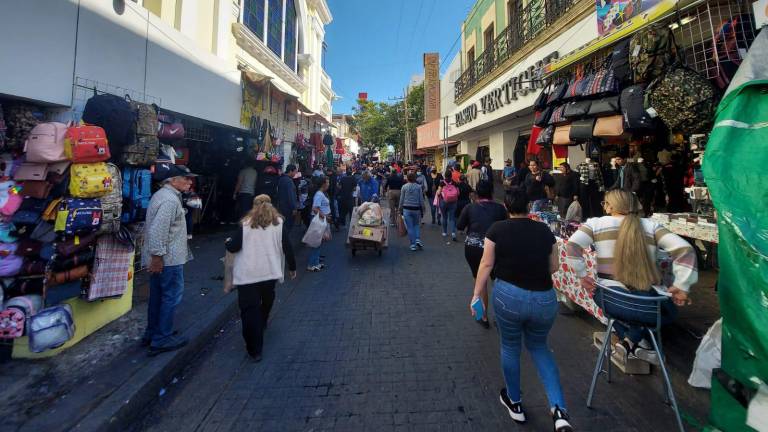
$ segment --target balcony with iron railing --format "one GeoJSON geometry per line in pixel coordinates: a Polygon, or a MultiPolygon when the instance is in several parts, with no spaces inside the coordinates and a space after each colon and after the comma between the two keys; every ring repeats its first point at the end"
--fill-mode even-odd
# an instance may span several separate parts
{"type": "Polygon", "coordinates": [[[474,93],[485,78],[491,75],[501,67],[508,59],[538,36],[564,18],[580,0],[528,0],[524,6],[523,0],[518,0],[510,4],[513,8],[509,12],[509,24],[479,56],[471,62],[455,82],[455,102],[461,102],[466,97],[474,93]]]}

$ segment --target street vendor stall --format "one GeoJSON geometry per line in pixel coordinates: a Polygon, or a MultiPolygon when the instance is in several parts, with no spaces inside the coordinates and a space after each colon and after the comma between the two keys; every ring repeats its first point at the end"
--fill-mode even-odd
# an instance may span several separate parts
{"type": "Polygon", "coordinates": [[[360,250],[375,250],[380,257],[384,249],[388,247],[388,226],[386,222],[389,218],[389,209],[384,209],[377,203],[366,202],[354,208],[352,212],[348,236],[346,243],[351,250],[353,256],[360,250]]]}

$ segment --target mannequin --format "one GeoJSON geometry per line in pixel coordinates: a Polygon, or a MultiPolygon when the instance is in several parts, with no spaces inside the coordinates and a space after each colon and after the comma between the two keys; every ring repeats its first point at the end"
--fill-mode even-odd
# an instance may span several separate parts
{"type": "Polygon", "coordinates": [[[585,161],[578,166],[578,170],[580,177],[580,184],[579,201],[582,209],[584,221],[588,218],[602,216],[602,211],[600,203],[605,189],[604,186],[602,173],[599,164],[588,157],[585,161]]]}

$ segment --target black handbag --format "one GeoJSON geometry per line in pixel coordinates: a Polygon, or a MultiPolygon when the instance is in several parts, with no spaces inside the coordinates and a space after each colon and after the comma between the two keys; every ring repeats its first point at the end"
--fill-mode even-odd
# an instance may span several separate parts
{"type": "Polygon", "coordinates": [[[535,101],[533,105],[535,111],[543,112],[547,107],[549,95],[549,91],[551,88],[551,84],[542,89],[542,90],[535,101]]]}
{"type": "Polygon", "coordinates": [[[589,112],[592,101],[588,100],[584,100],[580,101],[574,101],[570,102],[565,105],[564,113],[564,117],[568,119],[575,119],[585,117],[589,112]]]}
{"type": "Polygon", "coordinates": [[[550,146],[552,143],[552,139],[554,132],[555,126],[550,125],[541,131],[535,143],[538,145],[546,147],[550,146]]]}
{"type": "Polygon", "coordinates": [[[590,116],[607,116],[616,114],[621,112],[620,107],[620,98],[617,94],[616,96],[612,96],[593,101],[592,102],[588,114],[590,116]]]}
{"type": "Polygon", "coordinates": [[[547,102],[548,105],[553,105],[559,103],[563,98],[567,90],[569,85],[569,81],[562,81],[555,85],[552,91],[548,93],[547,102]]]}
{"type": "Polygon", "coordinates": [[[578,142],[582,142],[590,140],[593,138],[593,131],[595,123],[595,118],[589,118],[591,119],[586,119],[574,121],[571,126],[569,137],[571,141],[578,142]]]}
{"type": "Polygon", "coordinates": [[[535,112],[534,125],[541,127],[545,127],[548,123],[553,112],[554,108],[550,106],[549,107],[545,106],[544,110],[535,112]]]}

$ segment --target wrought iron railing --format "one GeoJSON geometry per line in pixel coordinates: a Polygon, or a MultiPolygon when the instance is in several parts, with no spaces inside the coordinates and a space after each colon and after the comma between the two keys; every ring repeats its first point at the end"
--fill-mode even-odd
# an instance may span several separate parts
{"type": "Polygon", "coordinates": [[[510,23],[482,53],[468,65],[466,69],[455,82],[455,99],[458,100],[470,92],[483,79],[504,63],[507,59],[544,30],[565,16],[566,12],[579,0],[529,0],[525,6],[522,0],[516,0],[511,4],[512,8],[509,18],[510,23]]]}

